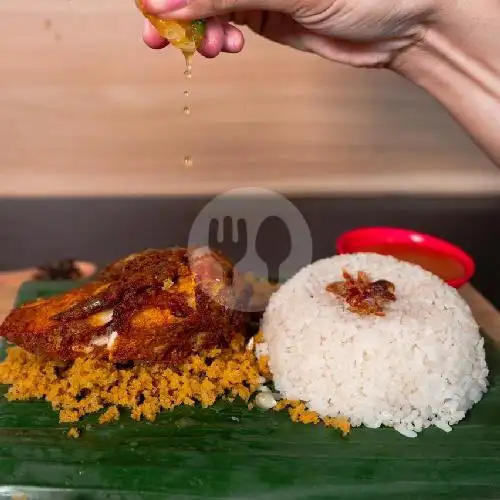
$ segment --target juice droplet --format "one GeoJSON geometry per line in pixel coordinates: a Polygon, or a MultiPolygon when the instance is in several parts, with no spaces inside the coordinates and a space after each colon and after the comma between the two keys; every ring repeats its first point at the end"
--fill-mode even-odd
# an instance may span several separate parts
{"type": "Polygon", "coordinates": [[[192,77],[192,66],[193,52],[185,51],[183,53],[185,58],[186,68],[184,72],[184,75],[186,79],[191,79],[192,77]]]}
{"type": "MultiPolygon", "coordinates": [[[[184,73],[185,78],[189,81],[192,77],[192,59],[195,51],[189,51],[185,50],[183,53],[185,60],[186,67],[184,73]]],[[[184,159],[184,166],[187,168],[192,167],[193,163],[193,159],[190,155],[186,155],[184,159]]],[[[189,116],[191,112],[190,106],[186,104],[183,109],[184,115],[189,116]]],[[[190,93],[187,88],[184,92],[184,97],[188,98],[190,93]]]]}

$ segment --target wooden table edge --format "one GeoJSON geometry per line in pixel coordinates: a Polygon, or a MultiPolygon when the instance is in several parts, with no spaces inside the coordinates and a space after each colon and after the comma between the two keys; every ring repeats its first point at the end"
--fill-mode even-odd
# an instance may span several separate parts
{"type": "Polygon", "coordinates": [[[500,311],[476,289],[471,284],[466,284],[458,291],[471,308],[472,313],[483,332],[497,344],[500,346],[500,311]]]}

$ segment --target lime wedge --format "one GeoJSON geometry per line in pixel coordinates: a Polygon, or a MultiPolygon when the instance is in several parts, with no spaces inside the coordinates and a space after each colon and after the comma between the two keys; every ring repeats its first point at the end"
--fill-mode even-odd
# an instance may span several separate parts
{"type": "Polygon", "coordinates": [[[184,52],[195,52],[201,45],[205,32],[205,20],[185,21],[178,21],[161,19],[155,16],[145,13],[143,9],[141,0],[136,0],[136,4],[143,14],[163,37],[168,40],[171,44],[184,52]]]}

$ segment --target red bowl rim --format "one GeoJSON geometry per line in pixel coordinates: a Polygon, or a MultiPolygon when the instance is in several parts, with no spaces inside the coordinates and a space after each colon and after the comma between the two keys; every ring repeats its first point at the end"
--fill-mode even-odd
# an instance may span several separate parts
{"type": "MultiPolygon", "coordinates": [[[[336,254],[343,254],[353,253],[348,247],[350,239],[361,237],[367,238],[371,242],[381,242],[398,244],[401,243],[413,243],[418,246],[423,246],[454,259],[464,268],[464,275],[459,278],[445,281],[451,286],[455,288],[459,288],[470,280],[474,274],[476,269],[475,262],[472,257],[463,250],[450,242],[434,236],[409,229],[383,226],[372,226],[370,227],[361,227],[343,233],[336,241],[336,254]]],[[[362,243],[355,252],[363,252],[362,243]]]]}

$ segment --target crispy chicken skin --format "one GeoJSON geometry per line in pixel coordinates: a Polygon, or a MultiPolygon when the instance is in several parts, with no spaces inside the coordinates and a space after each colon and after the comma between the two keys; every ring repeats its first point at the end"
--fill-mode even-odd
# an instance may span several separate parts
{"type": "Polygon", "coordinates": [[[205,249],[172,248],[165,250],[150,250],[132,255],[109,266],[92,282],[62,295],[25,304],[13,310],[0,327],[0,336],[30,352],[63,361],[69,361],[81,356],[96,356],[116,363],[131,361],[158,362],[170,366],[178,365],[191,355],[210,348],[227,346],[235,332],[243,332],[245,317],[238,310],[239,295],[233,286],[234,270],[232,264],[219,253],[205,249]]]}

